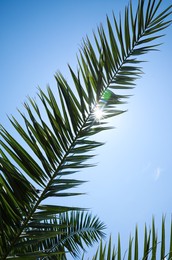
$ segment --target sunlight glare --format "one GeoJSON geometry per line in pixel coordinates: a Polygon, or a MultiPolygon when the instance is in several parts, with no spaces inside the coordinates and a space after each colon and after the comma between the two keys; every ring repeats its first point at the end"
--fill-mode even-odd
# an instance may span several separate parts
{"type": "Polygon", "coordinates": [[[97,105],[94,111],[94,114],[96,121],[100,121],[103,117],[104,116],[104,112],[103,112],[102,108],[101,108],[98,106],[97,105]]]}

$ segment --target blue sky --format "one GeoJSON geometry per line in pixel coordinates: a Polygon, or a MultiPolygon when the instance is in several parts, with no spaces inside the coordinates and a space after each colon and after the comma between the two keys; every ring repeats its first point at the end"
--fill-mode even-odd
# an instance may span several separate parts
{"type": "MultiPolygon", "coordinates": [[[[143,64],[144,73],[138,82],[135,89],[126,93],[133,95],[126,106],[128,112],[115,118],[110,123],[117,128],[103,133],[95,138],[106,141],[106,145],[95,151],[99,155],[94,159],[97,163],[97,167],[85,170],[80,174],[82,179],[89,180],[87,184],[80,186],[80,190],[88,193],[88,195],[71,199],[71,204],[81,206],[89,207],[94,215],[98,215],[107,225],[107,233],[112,233],[115,240],[119,231],[125,248],[129,234],[134,231],[135,224],[139,224],[139,229],[143,229],[144,223],[150,223],[153,214],[158,225],[164,212],[169,222],[172,211],[171,205],[172,197],[171,187],[172,179],[172,119],[171,115],[172,109],[172,85],[171,81],[172,65],[172,50],[171,46],[172,38],[172,27],[165,30],[166,36],[161,40],[165,43],[160,47],[160,51],[149,54],[144,57],[148,62],[143,64]]],[[[68,0],[59,1],[51,0],[24,1],[0,0],[0,72],[1,76],[0,85],[0,123],[15,135],[6,115],[12,114],[19,119],[17,109],[24,110],[22,104],[28,95],[35,98],[38,86],[45,90],[48,83],[54,90],[56,86],[54,75],[59,69],[67,80],[71,82],[67,66],[68,62],[75,70],[77,67],[76,54],[83,38],[87,35],[92,38],[92,29],[96,29],[101,21],[105,26],[106,14],[111,17],[112,9],[117,16],[119,11],[123,12],[128,0],[117,1],[113,0],[87,0],[82,1],[76,0],[72,1],[68,0]]],[[[171,4],[171,0],[165,0],[162,5],[167,6],[171,4]]],[[[135,6],[137,1],[133,1],[135,6]]]]}

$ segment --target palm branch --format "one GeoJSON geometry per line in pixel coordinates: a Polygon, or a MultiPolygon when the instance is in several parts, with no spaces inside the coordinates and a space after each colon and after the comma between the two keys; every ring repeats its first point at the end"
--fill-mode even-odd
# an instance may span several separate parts
{"type": "Polygon", "coordinates": [[[159,235],[156,229],[154,217],[152,220],[152,225],[149,229],[146,224],[145,224],[143,241],[139,237],[138,227],[136,225],[134,236],[129,238],[127,250],[123,254],[121,249],[122,245],[120,235],[118,235],[117,244],[116,246],[113,245],[111,236],[106,244],[103,244],[102,239],[99,246],[95,254],[92,258],[92,260],[105,260],[103,259],[112,260],[119,260],[124,259],[133,260],[131,259],[137,260],[141,259],[143,260],[154,259],[158,259],[162,260],[163,259],[170,260],[172,257],[172,220],[171,223],[170,232],[166,232],[165,223],[165,218],[163,215],[161,225],[161,231],[159,235]],[[140,240],[144,244],[139,243],[140,240]]]}
{"type": "MultiPolygon", "coordinates": [[[[118,94],[120,90],[127,90],[133,88],[136,80],[142,74],[139,56],[156,49],[159,43],[151,44],[151,42],[156,40],[163,36],[160,32],[170,25],[171,21],[167,19],[171,12],[172,4],[164,10],[160,11],[161,1],[151,0],[139,0],[135,15],[131,3],[126,7],[123,22],[121,16],[118,22],[114,15],[111,22],[107,16],[107,36],[102,25],[98,27],[97,34],[94,32],[94,44],[91,43],[88,37],[84,40],[78,56],[78,69],[76,73],[69,65],[69,69],[74,85],[70,86],[61,73],[57,73],[55,77],[57,84],[57,92],[53,93],[50,87],[44,93],[40,88],[38,94],[40,104],[30,97],[24,104],[25,113],[19,111],[23,120],[23,127],[14,117],[8,118],[21,138],[17,141],[1,124],[0,129],[1,136],[0,161],[0,228],[1,232],[0,247],[1,259],[24,259],[24,255],[29,259],[51,257],[63,254],[66,247],[73,255],[78,252],[78,247],[73,244],[73,238],[64,240],[66,244],[60,244],[59,237],[65,235],[66,229],[72,223],[68,222],[67,212],[78,211],[83,209],[69,206],[53,205],[46,203],[46,198],[58,198],[82,194],[72,191],[84,181],[73,179],[72,174],[84,168],[92,166],[94,164],[85,162],[94,156],[93,150],[103,144],[99,141],[94,141],[92,137],[101,131],[112,128],[107,123],[107,119],[125,112],[116,108],[118,104],[123,104],[128,95],[118,94]],[[95,115],[97,111],[103,111],[103,118],[96,119],[95,115]],[[54,245],[49,241],[54,238],[54,245]],[[59,225],[63,219],[63,226],[59,225]]],[[[80,237],[87,245],[102,236],[103,223],[93,226],[94,235],[89,243],[84,235],[80,237]]],[[[83,248],[81,240],[75,237],[79,247],[83,248]]],[[[76,221],[80,215],[75,214],[76,221]]]]}

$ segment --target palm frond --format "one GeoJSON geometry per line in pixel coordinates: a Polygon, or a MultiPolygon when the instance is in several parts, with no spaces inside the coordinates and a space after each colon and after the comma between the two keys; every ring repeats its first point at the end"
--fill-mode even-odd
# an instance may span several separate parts
{"type": "MultiPolygon", "coordinates": [[[[29,98],[28,102],[24,104],[26,115],[20,111],[24,124],[23,126],[13,117],[9,119],[23,141],[18,141],[1,125],[0,130],[1,138],[0,159],[0,214],[1,218],[0,223],[2,237],[0,246],[2,259],[15,254],[15,244],[28,246],[39,237],[39,233],[31,232],[33,220],[38,219],[44,221],[51,220],[54,215],[73,210],[79,210],[79,208],[46,204],[44,200],[50,197],[72,196],[80,193],[67,190],[75,188],[83,182],[70,178],[70,175],[86,167],[94,166],[86,161],[94,156],[91,152],[103,143],[92,140],[92,136],[100,132],[112,128],[107,125],[107,118],[118,115],[124,111],[117,110],[116,106],[123,103],[128,96],[115,93],[114,91],[133,88],[135,84],[135,80],[140,77],[141,69],[139,65],[141,61],[137,57],[157,48],[159,42],[152,45],[151,42],[163,36],[160,32],[170,25],[171,21],[167,19],[171,12],[171,5],[163,11],[159,11],[161,0],[157,2],[153,0],[139,0],[137,9],[134,16],[131,2],[125,10],[124,23],[120,16],[119,23],[113,14],[112,23],[107,16],[107,37],[102,24],[98,29],[97,34],[94,34],[95,48],[87,37],[84,42],[78,58],[79,69],[76,74],[69,66],[70,73],[73,80],[74,87],[69,85],[61,73],[57,73],[55,77],[57,84],[57,93],[53,93],[49,86],[46,93],[39,89],[38,95],[42,105],[38,105],[34,99],[29,98]],[[95,115],[96,108],[104,112],[104,118],[96,120],[95,115]],[[22,195],[18,190],[19,186],[22,190],[22,195]]],[[[40,256],[44,253],[40,250],[40,256]]]]}
{"type": "Polygon", "coordinates": [[[105,228],[104,224],[96,217],[92,217],[91,214],[86,213],[77,211],[78,212],[63,212],[55,216],[55,215],[50,219],[44,219],[36,218],[31,221],[29,228],[25,230],[25,235],[22,236],[26,238],[31,236],[29,234],[35,234],[29,244],[26,239],[19,243],[15,243],[15,249],[14,254],[17,255],[13,258],[26,259],[35,259],[35,258],[43,260],[48,259],[62,259],[66,259],[70,253],[74,257],[78,257],[81,251],[85,251],[85,246],[91,246],[93,242],[97,242],[105,235],[103,231],[105,228]]]}
{"type": "Polygon", "coordinates": [[[85,246],[89,247],[90,246],[91,246],[93,242],[97,242],[102,238],[105,236],[103,229],[105,229],[105,225],[96,217],[92,218],[91,214],[84,214],[84,212],[81,213],[77,212],[73,212],[69,215],[68,213],[62,214],[59,217],[60,221],[60,225],[64,226],[63,231],[59,236],[57,243],[52,243],[52,248],[56,248],[56,251],[61,251],[65,250],[70,253],[73,257],[78,257],[82,251],[80,250],[85,251],[85,246]]]}
{"type": "MultiPolygon", "coordinates": [[[[131,236],[129,239],[128,249],[123,253],[121,251],[121,241],[119,235],[118,238],[117,245],[112,245],[112,239],[110,235],[109,239],[106,244],[103,245],[103,242],[101,241],[99,246],[95,254],[92,258],[92,260],[105,260],[103,259],[111,260],[115,260],[126,259],[130,260],[135,259],[133,260],[140,259],[144,260],[151,259],[170,259],[172,251],[171,250],[171,245],[172,233],[168,232],[168,230],[165,225],[165,218],[163,215],[161,225],[161,231],[159,235],[155,231],[155,222],[153,218],[152,221],[152,227],[148,229],[146,225],[145,226],[143,241],[144,241],[143,249],[141,245],[142,238],[140,237],[139,236],[138,231],[138,227],[136,226],[135,230],[135,234],[133,238],[131,236]],[[169,248],[167,248],[167,242],[165,241],[169,241],[169,248]],[[165,232],[166,230],[168,235],[165,236],[165,232]],[[165,246],[166,244],[166,248],[165,250],[165,246]]],[[[171,223],[172,225],[172,220],[171,223]]]]}

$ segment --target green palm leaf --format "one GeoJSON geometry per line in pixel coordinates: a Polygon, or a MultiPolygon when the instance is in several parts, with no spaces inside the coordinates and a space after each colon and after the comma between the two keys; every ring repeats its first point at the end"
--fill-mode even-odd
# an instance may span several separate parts
{"type": "MultiPolygon", "coordinates": [[[[134,88],[135,80],[140,77],[141,72],[139,56],[155,49],[160,43],[150,45],[151,42],[161,37],[158,33],[170,25],[171,21],[166,19],[171,13],[171,6],[160,12],[159,8],[162,1],[149,0],[146,4],[145,0],[140,0],[134,16],[131,2],[125,10],[124,23],[121,18],[117,21],[114,15],[111,23],[107,16],[107,37],[103,26],[99,27],[95,38],[95,49],[88,38],[84,41],[78,60],[79,69],[76,73],[69,67],[74,86],[71,87],[59,72],[55,77],[57,84],[57,93],[53,93],[49,86],[45,94],[40,88],[38,95],[41,103],[38,105],[35,100],[29,98],[28,103],[24,104],[26,113],[20,112],[24,125],[23,127],[14,117],[9,119],[21,138],[18,142],[2,125],[0,129],[1,136],[0,161],[0,214],[1,218],[0,222],[1,232],[0,248],[1,258],[5,259],[16,254],[15,249],[21,251],[21,257],[27,253],[28,260],[36,255],[44,257],[44,246],[36,253],[32,251],[40,233],[42,245],[54,235],[54,230],[46,234],[39,229],[35,231],[32,223],[45,225],[45,230],[55,216],[60,217],[66,212],[79,209],[74,207],[46,204],[45,199],[53,197],[71,196],[81,194],[73,191],[82,181],[70,178],[70,175],[84,168],[94,165],[85,162],[95,155],[89,153],[103,143],[91,140],[92,136],[100,132],[112,128],[107,125],[107,118],[118,115],[124,111],[117,110],[116,106],[123,103],[128,96],[114,93],[117,90],[134,88]],[[105,117],[100,120],[95,118],[95,109],[100,109],[105,117]],[[18,187],[21,187],[22,195],[19,191],[18,187]],[[67,190],[72,188],[71,192],[67,190]]],[[[89,244],[94,240],[94,236],[90,241],[84,240],[89,244]]],[[[74,243],[69,247],[74,251],[74,243]]],[[[137,252],[134,256],[137,260],[137,252]]],[[[69,223],[66,222],[66,229],[69,223]]],[[[81,247],[82,243],[78,240],[81,247]]]]}
{"type": "MultiPolygon", "coordinates": [[[[112,245],[112,240],[110,235],[108,242],[107,243],[103,245],[102,240],[95,254],[92,258],[92,260],[102,260],[106,259],[111,260],[129,259],[127,260],[138,259],[146,260],[149,259],[161,259],[159,260],[166,259],[170,259],[172,251],[171,250],[171,244],[172,234],[168,233],[168,236],[165,236],[165,230],[169,231],[166,229],[165,224],[165,219],[163,216],[162,220],[161,225],[162,228],[158,238],[158,234],[155,231],[155,223],[153,218],[152,223],[152,227],[148,229],[146,225],[145,228],[144,235],[143,239],[140,238],[138,234],[138,227],[136,226],[135,230],[135,234],[133,238],[129,237],[129,244],[128,249],[124,252],[126,253],[121,253],[121,241],[119,237],[118,238],[117,244],[116,246],[112,245]],[[167,241],[169,237],[169,239],[170,245],[168,249],[165,250],[165,243],[167,246],[166,239],[167,241]],[[144,241],[144,245],[142,250],[141,244],[139,240],[144,241]],[[122,254],[122,259],[121,257],[122,254]]],[[[172,220],[171,223],[172,225],[172,220]]]]}
{"type": "Polygon", "coordinates": [[[92,218],[91,214],[83,212],[71,212],[70,214],[66,212],[62,212],[58,216],[55,216],[50,219],[44,219],[36,218],[31,221],[29,227],[25,231],[25,236],[23,233],[22,237],[26,239],[21,242],[15,244],[15,253],[19,259],[23,257],[25,259],[35,259],[36,256],[39,259],[54,259],[53,256],[57,255],[55,259],[67,259],[67,255],[70,253],[73,257],[78,257],[81,251],[85,251],[85,246],[91,246],[93,242],[98,242],[100,238],[104,237],[103,229],[105,228],[104,224],[96,217],[92,218]],[[29,238],[32,233],[33,237],[29,244],[26,238],[29,238]],[[23,250],[20,248],[26,248],[23,256],[23,250]]]}

